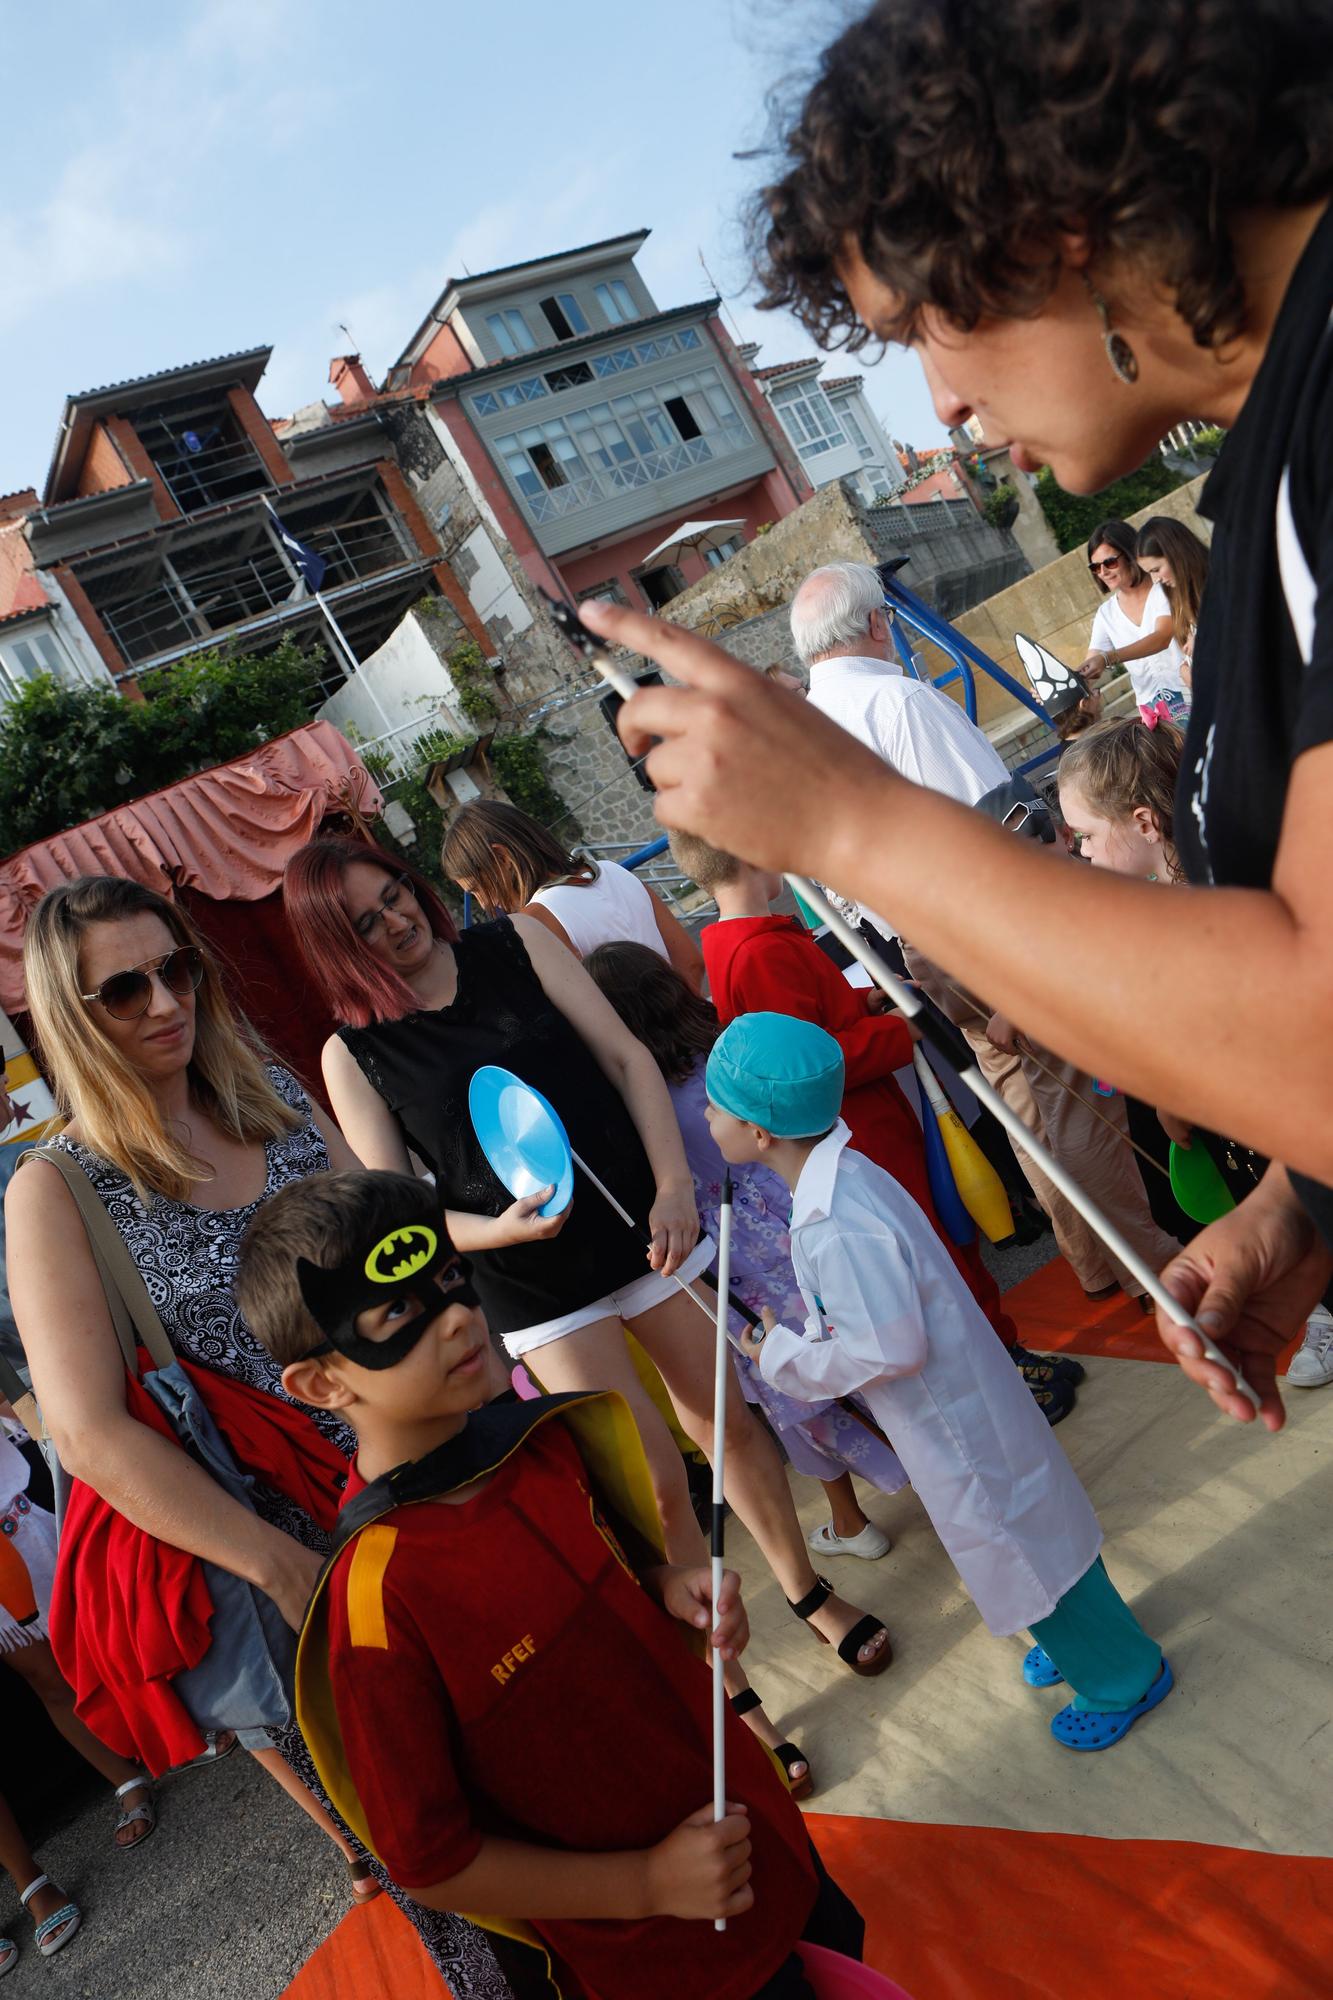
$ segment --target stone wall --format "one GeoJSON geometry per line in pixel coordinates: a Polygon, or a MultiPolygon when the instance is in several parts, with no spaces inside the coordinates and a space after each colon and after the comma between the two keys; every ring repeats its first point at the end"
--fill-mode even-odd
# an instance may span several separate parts
{"type": "MultiPolygon", "coordinates": [[[[1020,631],[1039,642],[1066,664],[1076,665],[1086,656],[1092,621],[1102,596],[1088,571],[1085,551],[1079,548],[954,618],[958,629],[1012,676],[1027,685],[1014,644],[1014,634],[1020,631]]],[[[1189,482],[1131,517],[1130,526],[1139,527],[1151,516],[1164,514],[1180,520],[1207,541],[1211,525],[1196,514],[1195,505],[1203,481],[1189,482]]],[[[978,718],[986,727],[1014,717],[1019,709],[1012,697],[986,676],[977,675],[978,718]]]]}
{"type": "Polygon", "coordinates": [[[861,526],[876,563],[901,555],[909,558],[898,579],[948,620],[1026,575],[1031,567],[1011,533],[986,523],[969,501],[942,500],[918,503],[881,505],[861,511],[861,526]]]}
{"type": "MultiPolygon", "coordinates": [[[[1027,561],[1009,533],[992,527],[965,501],[864,507],[838,482],[832,483],[675,599],[668,609],[672,620],[732,645],[738,626],[788,606],[800,584],[813,568],[837,560],[877,563],[897,554],[909,557],[901,580],[949,617],[1026,573],[1027,561]]],[[[748,658],[747,641],[736,639],[737,648],[748,658]]]]}

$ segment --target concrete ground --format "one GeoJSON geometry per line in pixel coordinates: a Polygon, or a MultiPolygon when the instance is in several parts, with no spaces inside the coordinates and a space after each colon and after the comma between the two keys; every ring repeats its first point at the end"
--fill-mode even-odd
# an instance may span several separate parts
{"type": "Polygon", "coordinates": [[[217,1766],[182,1775],[160,1789],[158,1830],[128,1855],[113,1848],[114,1807],[96,1779],[21,1815],[42,1868],[81,1904],[84,1928],[62,1951],[43,1962],[33,1943],[33,1930],[7,1877],[0,1877],[0,1932],[19,1943],[21,1960],[3,1982],[4,2000],[70,1995],[89,2000],[275,2000],[348,1906],[341,1863],[333,1847],[249,1757],[238,1750],[217,1766]]]}

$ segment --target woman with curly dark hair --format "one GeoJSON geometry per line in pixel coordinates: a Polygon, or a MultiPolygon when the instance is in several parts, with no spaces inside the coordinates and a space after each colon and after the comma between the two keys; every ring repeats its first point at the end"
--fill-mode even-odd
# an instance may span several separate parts
{"type": "MultiPolygon", "coordinates": [[[[1264,1423],[1281,1426],[1275,1362],[1333,1275],[1333,1040],[1326,1027],[1333,958],[1333,619],[1333,215],[1333,9],[1286,0],[1104,0],[1095,10],[1050,0],[882,0],[833,43],[785,139],[781,174],[759,198],[757,233],[766,306],[789,306],[823,346],[905,342],[918,352],[942,422],[958,426],[974,414],[1026,472],[1047,463],[1067,489],[1091,494],[1136,467],[1179,420],[1208,419],[1230,430],[1201,507],[1214,524],[1211,576],[1194,651],[1194,703],[1175,823],[1188,886],[1165,899],[1151,885],[1063,866],[945,798],[906,783],[817,714],[694,635],[604,604],[583,607],[593,631],[651,656],[681,685],[641,691],[619,725],[633,753],[647,749],[659,816],[765,868],[798,868],[895,917],[919,948],[1067,1058],[1282,1161],[1239,1209],[1201,1234],[1166,1273],[1174,1294],[1203,1315],[1261,1393],[1264,1423]]],[[[1254,1413],[1186,1331],[1166,1322],[1162,1338],[1221,1408],[1244,1420],[1254,1413]]]]}

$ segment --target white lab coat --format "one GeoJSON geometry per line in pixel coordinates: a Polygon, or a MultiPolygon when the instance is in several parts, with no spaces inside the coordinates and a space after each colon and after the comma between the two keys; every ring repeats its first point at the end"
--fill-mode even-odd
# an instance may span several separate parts
{"type": "Polygon", "coordinates": [[[1101,1547],[1102,1531],[1088,1498],[1028,1389],[920,1208],[888,1174],[849,1146],[850,1130],[843,1121],[810,1154],[795,1190],[791,1228],[793,1267],[809,1314],[803,1334],[779,1324],[762,1343],[759,1366],[774,1389],[810,1400],[859,1393],[891,1441],[917,1494],[989,1629],[998,1636],[1013,1635],[1045,1617],[1093,1564],[1101,1547]]]}

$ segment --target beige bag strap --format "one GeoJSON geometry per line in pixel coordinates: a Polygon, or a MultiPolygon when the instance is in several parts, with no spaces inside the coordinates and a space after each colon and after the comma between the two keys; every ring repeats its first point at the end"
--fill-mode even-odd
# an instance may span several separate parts
{"type": "Polygon", "coordinates": [[[19,1166],[31,1158],[42,1158],[59,1170],[80,1212],[128,1372],[138,1380],[137,1346],[145,1346],[155,1366],[170,1366],[176,1356],[141,1276],[124,1241],[85,1172],[66,1150],[52,1145],[41,1145],[22,1154],[19,1166]]]}

